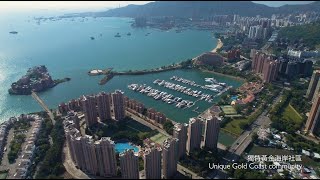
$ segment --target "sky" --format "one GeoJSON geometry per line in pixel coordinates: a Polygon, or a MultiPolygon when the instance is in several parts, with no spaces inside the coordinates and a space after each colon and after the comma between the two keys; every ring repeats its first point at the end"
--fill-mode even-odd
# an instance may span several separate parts
{"type": "MultiPolygon", "coordinates": [[[[129,4],[135,4],[140,5],[148,3],[153,1],[77,1],[24,1],[0,1],[0,11],[10,10],[14,10],[29,9],[27,10],[36,9],[55,9],[53,10],[62,9],[73,9],[71,10],[80,9],[94,9],[99,10],[109,8],[115,8],[121,6],[121,7],[125,6],[129,4]]],[[[309,3],[314,1],[254,1],[252,2],[263,4],[270,6],[276,7],[287,4],[304,4],[309,3]]]]}

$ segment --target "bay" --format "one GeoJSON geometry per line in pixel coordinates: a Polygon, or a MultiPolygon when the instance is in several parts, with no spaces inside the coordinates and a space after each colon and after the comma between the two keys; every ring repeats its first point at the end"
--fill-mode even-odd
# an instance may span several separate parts
{"type": "MultiPolygon", "coordinates": [[[[189,109],[182,110],[129,90],[126,85],[133,83],[149,84],[156,88],[161,89],[151,83],[156,79],[168,80],[171,76],[175,75],[203,83],[205,77],[213,77],[236,87],[240,86],[242,82],[227,77],[189,70],[179,70],[143,76],[123,76],[115,77],[105,85],[97,85],[102,76],[91,77],[86,74],[90,69],[102,69],[111,67],[118,71],[127,70],[139,70],[160,67],[192,58],[204,52],[209,51],[216,46],[217,41],[209,31],[186,30],[176,34],[175,30],[163,31],[148,28],[136,29],[130,26],[132,19],[128,18],[71,18],[54,21],[46,20],[39,23],[34,19],[39,14],[30,13],[18,13],[14,15],[1,16],[0,23],[0,122],[6,120],[12,116],[42,110],[40,106],[29,96],[16,96],[7,94],[10,85],[24,75],[29,67],[40,65],[46,65],[53,79],[71,77],[70,81],[38,94],[50,108],[55,108],[61,103],[85,94],[93,94],[102,91],[110,92],[116,89],[122,89],[129,98],[134,98],[142,102],[148,107],[153,107],[157,110],[166,114],[169,118],[179,122],[188,122],[189,118],[198,115],[189,109]],[[19,34],[10,34],[9,31],[17,31],[19,34]],[[120,38],[113,37],[118,33],[122,34],[120,38]],[[90,37],[96,38],[92,41],[90,37]],[[130,32],[131,36],[126,35],[130,32]]],[[[199,103],[199,110],[203,110],[209,107],[210,103],[199,103]]]]}

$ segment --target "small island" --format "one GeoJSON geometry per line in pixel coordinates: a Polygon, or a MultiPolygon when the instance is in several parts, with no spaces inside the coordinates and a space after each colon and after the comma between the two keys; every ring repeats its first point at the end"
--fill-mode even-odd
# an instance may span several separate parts
{"type": "Polygon", "coordinates": [[[31,91],[39,92],[44,91],[55,86],[60,83],[66,82],[72,80],[69,78],[59,79],[53,80],[48,71],[46,67],[47,66],[41,65],[43,66],[38,66],[31,68],[28,70],[26,75],[22,77],[16,82],[12,83],[11,88],[8,90],[9,94],[20,95],[29,95],[33,92],[31,91]]]}

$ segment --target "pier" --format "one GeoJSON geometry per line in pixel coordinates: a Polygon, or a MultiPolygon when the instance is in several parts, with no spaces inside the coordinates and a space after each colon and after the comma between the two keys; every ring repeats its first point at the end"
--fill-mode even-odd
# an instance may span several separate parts
{"type": "Polygon", "coordinates": [[[38,103],[47,113],[49,116],[51,120],[53,125],[55,125],[55,123],[54,116],[50,110],[44,102],[36,93],[37,92],[32,91],[32,95],[31,93],[32,96],[38,103]]]}
{"type": "Polygon", "coordinates": [[[88,72],[88,75],[93,76],[101,75],[105,75],[105,77],[104,78],[100,80],[99,84],[102,85],[104,85],[105,84],[115,76],[126,75],[141,75],[157,73],[169,71],[178,69],[182,68],[181,64],[177,64],[175,65],[171,65],[163,68],[159,68],[148,70],[140,70],[134,71],[128,70],[130,71],[124,71],[120,72],[112,71],[113,68],[108,68],[105,70],[99,70],[95,69],[88,72]]]}

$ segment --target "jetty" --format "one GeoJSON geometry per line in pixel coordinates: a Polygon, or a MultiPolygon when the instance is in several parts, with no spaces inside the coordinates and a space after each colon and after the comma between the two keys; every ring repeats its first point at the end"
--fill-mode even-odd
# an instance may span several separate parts
{"type": "Polygon", "coordinates": [[[182,67],[180,64],[177,64],[173,65],[167,66],[163,68],[159,68],[147,70],[141,70],[131,71],[133,70],[119,72],[115,71],[111,71],[114,69],[112,68],[108,68],[104,70],[102,70],[94,69],[88,72],[88,75],[93,76],[101,75],[105,75],[105,77],[104,78],[100,80],[99,84],[102,85],[104,85],[105,84],[115,76],[126,75],[141,75],[157,73],[174,70],[179,69],[183,68],[182,67]]]}

